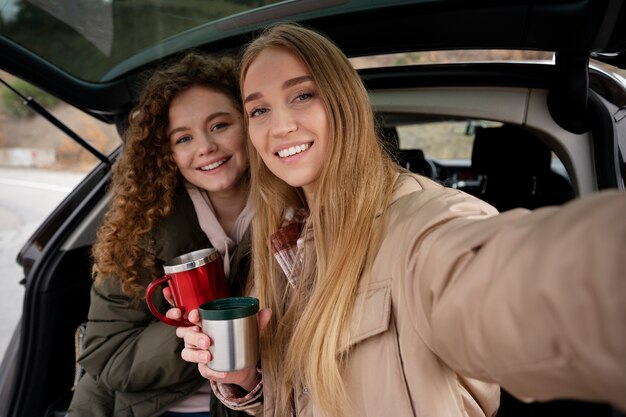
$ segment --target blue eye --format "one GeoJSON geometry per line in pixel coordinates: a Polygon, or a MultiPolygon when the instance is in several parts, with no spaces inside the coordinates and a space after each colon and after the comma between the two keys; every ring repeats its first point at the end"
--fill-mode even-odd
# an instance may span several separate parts
{"type": "Polygon", "coordinates": [[[191,140],[192,139],[191,136],[185,136],[178,138],[175,143],[178,144],[187,142],[191,140]]]}
{"type": "Polygon", "coordinates": [[[314,94],[307,92],[306,93],[302,93],[296,96],[295,99],[297,101],[304,101],[314,96],[312,95],[314,94]]]}
{"type": "Polygon", "coordinates": [[[265,108],[255,108],[250,112],[248,116],[251,118],[261,115],[267,112],[269,110],[265,108]]]}
{"type": "Polygon", "coordinates": [[[214,132],[214,131],[218,131],[226,129],[229,125],[228,123],[223,122],[221,123],[217,123],[211,127],[211,131],[214,132]]]}

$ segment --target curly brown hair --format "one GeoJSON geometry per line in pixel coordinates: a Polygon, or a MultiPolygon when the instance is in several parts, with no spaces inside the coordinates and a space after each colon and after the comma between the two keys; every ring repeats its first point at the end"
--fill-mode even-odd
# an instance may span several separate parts
{"type": "Polygon", "coordinates": [[[155,276],[159,274],[157,261],[151,249],[150,233],[159,220],[169,215],[172,209],[177,188],[182,178],[175,163],[167,135],[169,106],[175,97],[195,86],[203,86],[225,94],[240,112],[242,108],[239,96],[239,85],[236,61],[228,57],[214,57],[194,51],[186,54],[181,60],[153,73],[148,80],[140,96],[138,103],[129,116],[129,126],[126,132],[123,152],[114,166],[110,188],[112,195],[111,205],[97,234],[97,238],[92,250],[93,262],[93,277],[97,281],[106,277],[119,279],[123,293],[139,301],[145,290],[145,275],[155,276]]]}

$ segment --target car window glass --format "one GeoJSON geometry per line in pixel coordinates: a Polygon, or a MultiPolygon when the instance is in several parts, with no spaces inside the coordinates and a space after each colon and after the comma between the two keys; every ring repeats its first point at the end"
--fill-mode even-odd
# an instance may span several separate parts
{"type": "MultiPolygon", "coordinates": [[[[87,173],[100,161],[63,132],[23,103],[22,99],[12,91],[0,84],[0,116],[2,120],[0,127],[0,147],[4,149],[6,156],[1,165],[6,166],[80,172],[87,173]],[[32,151],[27,156],[17,152],[20,148],[32,151]]],[[[114,125],[103,122],[71,106],[18,78],[0,70],[0,77],[24,96],[33,98],[55,117],[104,155],[108,155],[122,143],[114,125]]]]}
{"type": "Polygon", "coordinates": [[[167,39],[224,18],[266,5],[279,2],[270,0],[203,1],[191,0],[165,1],[154,4],[140,1],[120,1],[102,0],[84,1],[12,0],[0,9],[0,34],[42,57],[68,73],[85,80],[95,81],[106,79],[109,72],[144,50],[167,41],[167,39]],[[42,42],[43,37],[50,42],[42,42]]]}
{"type": "Polygon", "coordinates": [[[351,58],[350,60],[356,69],[379,67],[447,63],[470,62],[497,61],[553,61],[555,55],[551,52],[541,51],[507,50],[451,50],[449,51],[433,51],[391,54],[351,58]]]}
{"type": "Polygon", "coordinates": [[[501,126],[503,124],[496,122],[472,120],[467,121],[447,120],[441,121],[429,122],[402,126],[398,126],[399,145],[400,149],[422,149],[425,154],[433,158],[445,160],[458,159],[469,161],[471,158],[472,148],[475,131],[476,126],[491,127],[501,126]]]}

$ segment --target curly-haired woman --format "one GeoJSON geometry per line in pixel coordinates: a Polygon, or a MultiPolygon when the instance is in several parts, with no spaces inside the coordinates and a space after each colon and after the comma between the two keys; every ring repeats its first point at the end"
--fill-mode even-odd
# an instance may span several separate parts
{"type": "MultiPolygon", "coordinates": [[[[111,187],[111,204],[93,247],[94,281],[83,352],[80,361],[86,372],[78,384],[69,411],[69,416],[209,416],[234,415],[210,396],[210,385],[198,374],[196,367],[180,359],[182,344],[175,334],[175,328],[154,319],[143,298],[148,284],[162,273],[162,264],[172,258],[188,252],[213,246],[221,253],[232,294],[240,293],[246,281],[249,267],[249,226],[253,210],[249,198],[249,169],[235,61],[229,58],[215,58],[192,51],[176,63],[154,73],[147,82],[137,106],[131,113],[123,152],[114,169],[111,187]]],[[[156,304],[164,310],[168,304],[160,293],[156,304]]]]}

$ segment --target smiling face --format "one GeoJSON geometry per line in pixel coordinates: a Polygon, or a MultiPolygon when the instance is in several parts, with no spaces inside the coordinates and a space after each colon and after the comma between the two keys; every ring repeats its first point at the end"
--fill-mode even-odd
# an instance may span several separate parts
{"type": "Polygon", "coordinates": [[[211,193],[220,193],[237,192],[248,166],[242,117],[240,113],[229,98],[225,94],[200,86],[194,86],[175,97],[171,103],[168,116],[169,124],[167,133],[175,162],[184,178],[194,185],[211,193]]]}
{"type": "Polygon", "coordinates": [[[249,120],[249,136],[254,147],[272,173],[293,187],[302,187],[309,205],[312,203],[317,181],[327,160],[330,146],[330,135],[329,118],[317,86],[308,70],[301,60],[285,49],[267,48],[262,51],[249,66],[243,81],[244,110],[249,120]]]}

